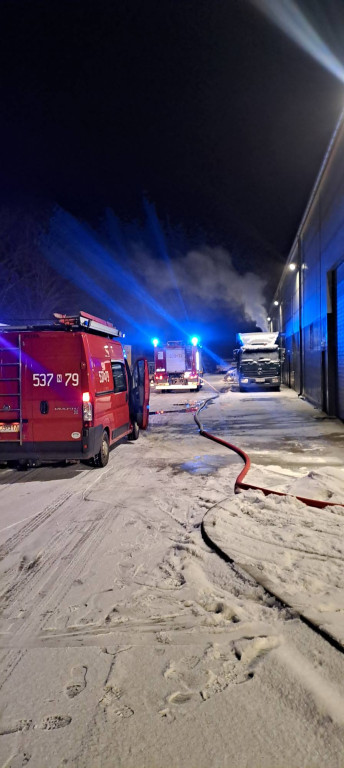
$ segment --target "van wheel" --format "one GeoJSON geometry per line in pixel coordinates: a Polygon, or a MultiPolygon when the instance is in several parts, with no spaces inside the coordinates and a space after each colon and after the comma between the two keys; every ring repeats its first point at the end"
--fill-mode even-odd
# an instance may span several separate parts
{"type": "Polygon", "coordinates": [[[128,440],[133,441],[138,439],[139,435],[139,426],[136,421],[134,421],[132,430],[129,434],[128,436],[128,440]]]}
{"type": "Polygon", "coordinates": [[[109,460],[109,440],[108,433],[104,429],[102,436],[100,449],[99,453],[95,457],[95,467],[105,467],[109,460]]]}
{"type": "Polygon", "coordinates": [[[21,460],[16,463],[16,467],[18,471],[27,471],[30,467],[29,462],[26,460],[21,460]]]}

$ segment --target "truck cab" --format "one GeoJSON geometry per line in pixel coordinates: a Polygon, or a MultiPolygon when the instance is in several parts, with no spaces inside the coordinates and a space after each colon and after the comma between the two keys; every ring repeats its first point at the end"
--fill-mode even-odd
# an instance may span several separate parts
{"type": "Polygon", "coordinates": [[[236,358],[237,376],[240,392],[250,388],[268,389],[279,390],[281,383],[281,348],[278,343],[278,333],[254,332],[256,333],[241,333],[237,334],[237,341],[240,345],[235,352],[236,358]]]}

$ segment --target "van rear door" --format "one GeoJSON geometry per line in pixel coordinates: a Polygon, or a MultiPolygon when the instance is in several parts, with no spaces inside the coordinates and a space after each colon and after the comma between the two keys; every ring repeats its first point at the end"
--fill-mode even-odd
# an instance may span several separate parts
{"type": "Polygon", "coordinates": [[[144,358],[139,358],[135,363],[132,376],[131,405],[131,411],[135,420],[141,429],[145,430],[148,426],[149,416],[149,400],[150,388],[148,364],[147,360],[144,358]]]}
{"type": "Polygon", "coordinates": [[[25,374],[26,366],[26,359],[22,344],[23,333],[13,331],[0,334],[0,443],[14,443],[21,444],[32,440],[32,422],[31,401],[28,400],[25,374]]]}
{"type": "Polygon", "coordinates": [[[60,332],[40,331],[42,332],[26,334],[22,344],[25,351],[26,367],[26,388],[32,404],[32,422],[33,442],[38,443],[54,442],[59,444],[68,442],[73,443],[81,442],[82,430],[82,385],[83,368],[87,366],[82,361],[83,352],[80,334],[60,332]]]}

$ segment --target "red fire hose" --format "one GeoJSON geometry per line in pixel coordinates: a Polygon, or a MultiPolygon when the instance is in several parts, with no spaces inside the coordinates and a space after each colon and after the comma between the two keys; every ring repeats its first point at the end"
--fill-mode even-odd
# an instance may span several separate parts
{"type": "MultiPolygon", "coordinates": [[[[205,430],[198,417],[199,412],[210,402],[220,396],[217,394],[204,401],[194,416],[194,419],[199,429],[201,435],[211,440],[224,446],[238,454],[244,460],[244,466],[235,481],[235,491],[237,494],[241,490],[246,490],[250,489],[262,491],[264,495],[274,495],[295,498],[309,506],[320,508],[328,506],[344,506],[344,504],[311,499],[293,495],[242,482],[250,468],[250,458],[243,450],[223,439],[215,436],[205,430]]],[[[344,647],[340,641],[327,630],[319,625],[300,611],[296,611],[301,621],[323,638],[335,648],[342,653],[344,653],[344,647]]],[[[235,560],[225,552],[208,534],[203,521],[202,524],[202,535],[206,543],[224,560],[230,563],[235,567],[235,560]]],[[[274,591],[261,581],[255,577],[256,581],[262,585],[267,593],[278,599],[281,603],[290,609],[295,613],[295,606],[286,601],[285,597],[279,595],[278,591],[274,591]]],[[[242,565],[240,569],[247,570],[242,565]]]]}
{"type": "Polygon", "coordinates": [[[344,503],[334,502],[312,499],[283,492],[277,491],[248,483],[241,482],[247,474],[251,464],[249,456],[240,448],[219,437],[215,436],[203,429],[203,426],[198,417],[198,415],[208,404],[219,396],[219,394],[211,396],[204,401],[194,416],[194,420],[199,428],[200,434],[210,440],[222,445],[238,454],[244,460],[244,467],[236,478],[234,488],[236,494],[243,490],[249,490],[249,489],[261,491],[265,495],[274,495],[295,498],[309,506],[316,507],[321,509],[330,506],[339,506],[344,507],[344,503]]]}

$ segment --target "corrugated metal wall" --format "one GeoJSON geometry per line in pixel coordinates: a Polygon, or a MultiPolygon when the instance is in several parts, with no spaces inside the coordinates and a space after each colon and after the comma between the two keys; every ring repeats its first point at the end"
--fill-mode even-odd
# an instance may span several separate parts
{"type": "Polygon", "coordinates": [[[344,419],[344,118],[342,117],[321,174],[313,191],[310,202],[288,261],[297,263],[297,272],[292,283],[287,268],[278,289],[277,297],[285,310],[280,317],[280,329],[283,334],[286,353],[283,375],[284,383],[303,393],[313,403],[344,419]],[[334,301],[329,300],[329,277],[332,273],[336,277],[334,301]],[[331,395],[331,387],[336,394],[331,395]]]}
{"type": "Polygon", "coordinates": [[[285,342],[285,360],[283,368],[283,383],[290,387],[299,391],[300,383],[300,320],[299,312],[300,306],[300,288],[299,271],[297,267],[299,259],[298,253],[294,252],[292,256],[292,261],[295,265],[295,271],[287,273],[284,283],[284,287],[283,294],[280,298],[284,311],[282,314],[282,330],[284,334],[285,342]]]}
{"type": "Polygon", "coordinates": [[[336,326],[337,348],[337,404],[338,416],[344,420],[344,261],[337,269],[336,292],[336,326]]]}

